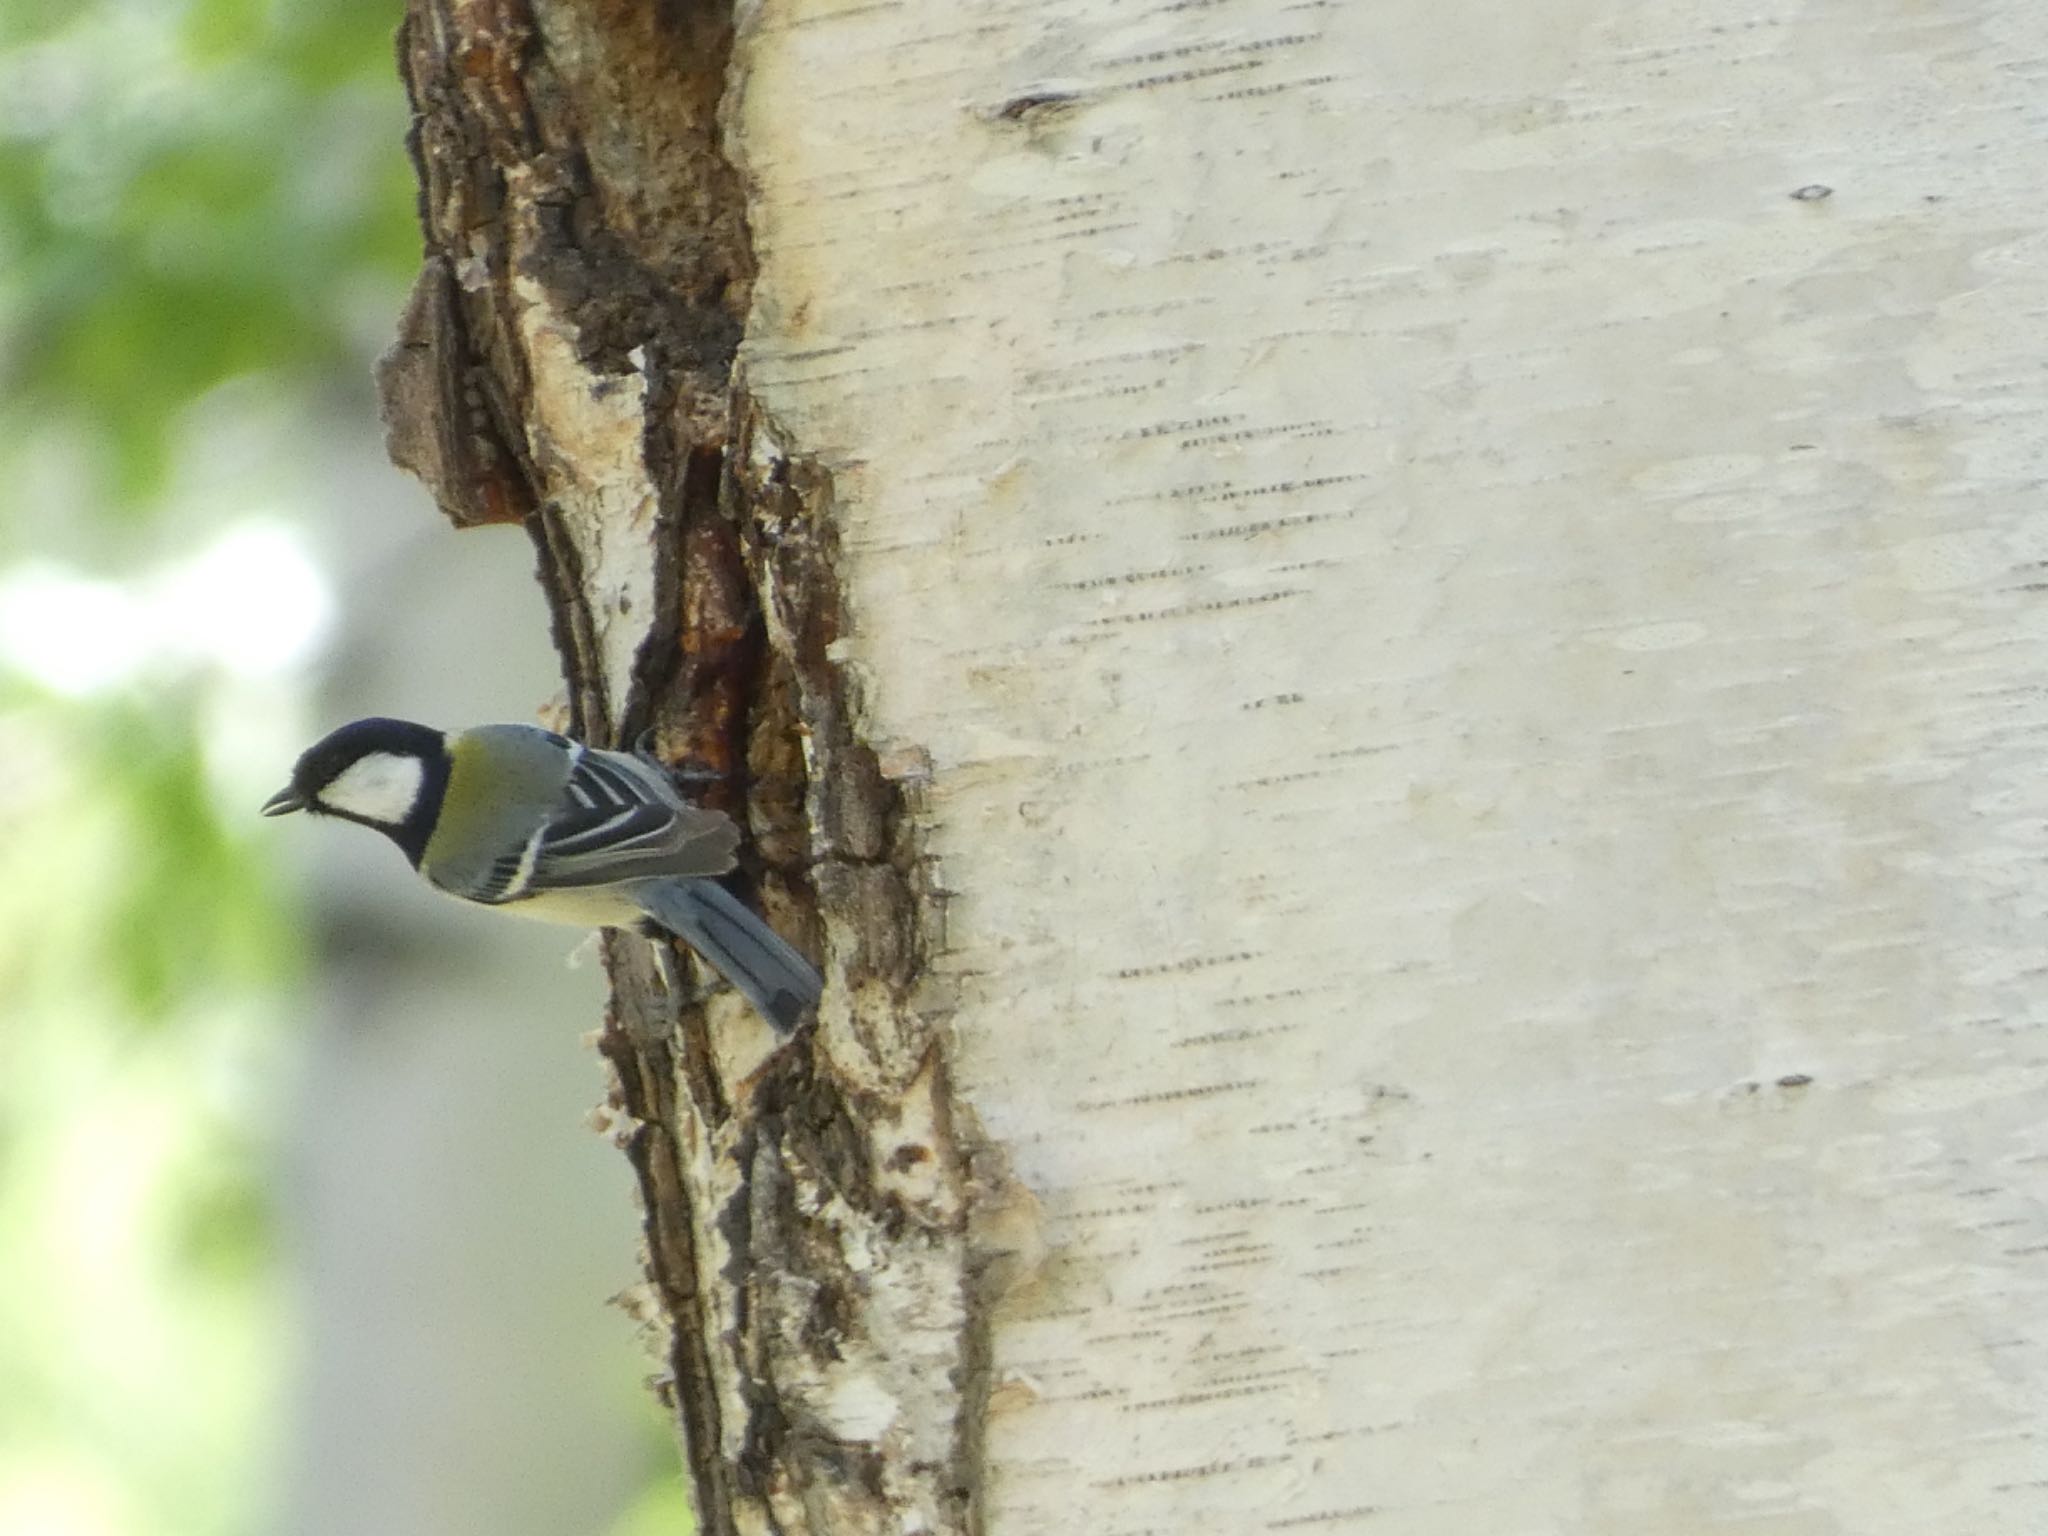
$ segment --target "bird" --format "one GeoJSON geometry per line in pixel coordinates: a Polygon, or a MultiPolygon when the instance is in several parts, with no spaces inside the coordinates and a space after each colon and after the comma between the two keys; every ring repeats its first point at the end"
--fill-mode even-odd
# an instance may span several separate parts
{"type": "Polygon", "coordinates": [[[398,846],[429,885],[452,897],[512,913],[581,927],[629,929],[682,940],[743,995],[780,1035],[789,1036],[822,995],[822,979],[808,960],[718,880],[735,866],[741,830],[727,815],[684,799],[667,768],[649,754],[600,750],[538,726],[503,722],[447,732],[407,720],[371,716],[336,728],[299,755],[287,785],[260,807],[266,817],[302,812],[359,823],[382,833],[398,846]]]}

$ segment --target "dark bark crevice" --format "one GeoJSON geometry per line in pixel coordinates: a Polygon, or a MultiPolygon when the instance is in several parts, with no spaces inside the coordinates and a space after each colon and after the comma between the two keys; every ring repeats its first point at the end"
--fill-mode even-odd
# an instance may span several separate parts
{"type": "Polygon", "coordinates": [[[730,6],[675,0],[412,0],[398,50],[411,99],[426,257],[402,333],[380,372],[394,459],[420,475],[457,527],[513,521],[529,529],[565,670],[568,728],[587,739],[619,745],[650,729],[658,752],[702,776],[701,794],[750,830],[741,872],[779,928],[832,963],[821,1024],[779,1049],[739,1061],[730,1013],[664,992],[643,941],[613,934],[605,945],[613,992],[600,1047],[614,1074],[614,1120],[644,1201],[647,1285],[666,1329],[662,1398],[674,1411],[705,1532],[903,1530],[913,1515],[935,1532],[971,1530],[986,1368],[969,1222],[978,1156],[955,1105],[934,1015],[914,1005],[939,909],[917,841],[912,791],[886,774],[859,730],[860,704],[833,648],[846,629],[829,476],[784,446],[735,367],[754,274],[742,183],[719,143],[719,112],[734,35],[730,6]],[[855,1371],[901,1409],[887,1424],[847,1415],[829,1387],[855,1371]],[[621,543],[644,553],[645,584],[599,590],[621,543]],[[940,1322],[902,1335],[889,1288],[917,1296],[940,1322]],[[632,624],[629,664],[606,641],[632,624]]]}

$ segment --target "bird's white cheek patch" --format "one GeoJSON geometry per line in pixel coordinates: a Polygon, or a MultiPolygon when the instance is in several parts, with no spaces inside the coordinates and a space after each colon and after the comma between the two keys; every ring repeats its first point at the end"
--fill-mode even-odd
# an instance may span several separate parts
{"type": "Polygon", "coordinates": [[[319,803],[328,808],[393,826],[402,824],[413,809],[424,779],[424,765],[416,758],[401,754],[371,753],[354,762],[316,795],[319,803]]]}

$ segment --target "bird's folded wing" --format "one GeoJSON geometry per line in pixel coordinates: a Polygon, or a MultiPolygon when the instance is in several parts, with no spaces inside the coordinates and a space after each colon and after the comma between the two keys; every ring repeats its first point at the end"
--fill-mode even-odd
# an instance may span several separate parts
{"type": "Polygon", "coordinates": [[[621,754],[588,750],[580,755],[563,790],[561,802],[542,831],[520,892],[604,884],[647,877],[719,875],[733,868],[741,833],[723,813],[686,804],[656,768],[621,754]]]}

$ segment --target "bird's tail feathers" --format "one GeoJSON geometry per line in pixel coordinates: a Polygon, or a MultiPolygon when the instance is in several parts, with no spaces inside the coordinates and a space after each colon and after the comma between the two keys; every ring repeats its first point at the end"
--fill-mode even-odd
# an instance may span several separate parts
{"type": "Polygon", "coordinates": [[[788,1035],[822,994],[822,980],[813,966],[761,918],[717,881],[708,878],[670,879],[646,881],[634,889],[634,900],[655,923],[686,943],[747,998],[780,1035],[788,1035]]]}

